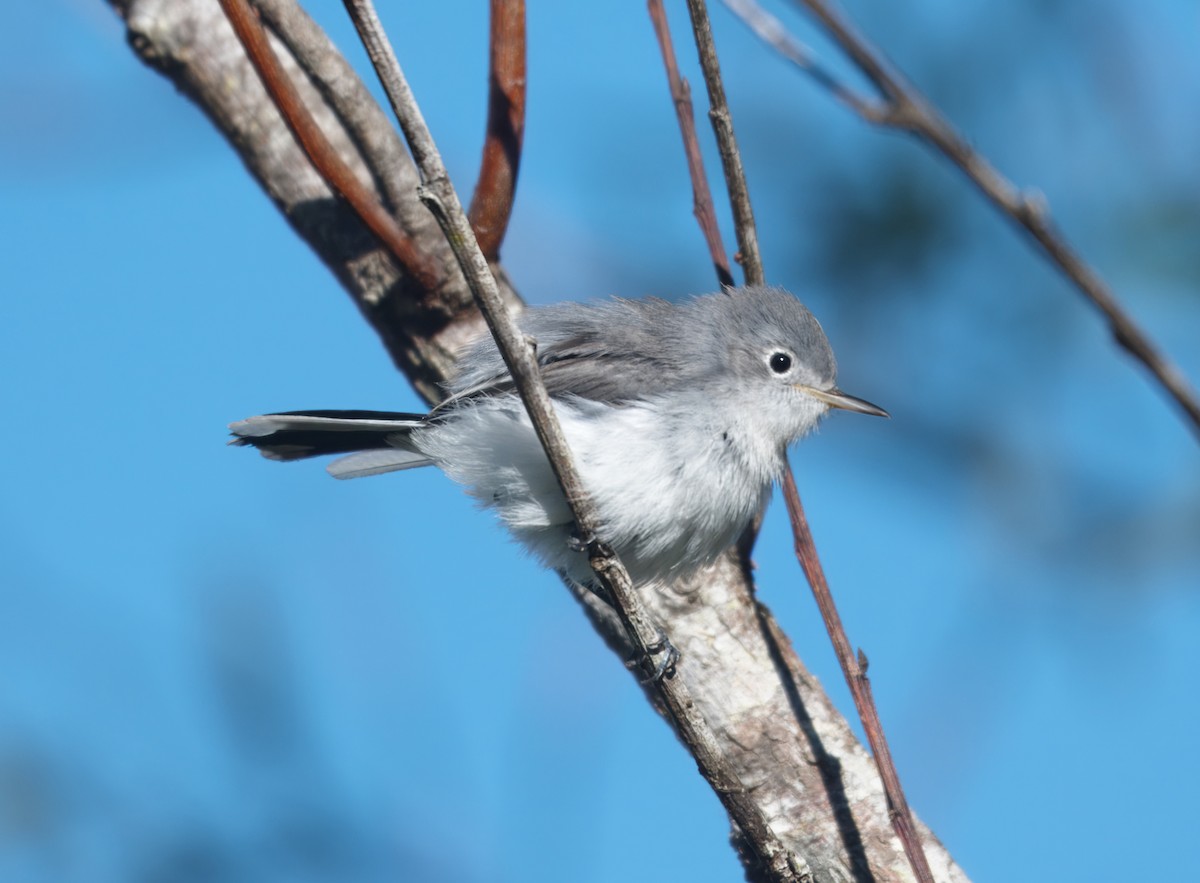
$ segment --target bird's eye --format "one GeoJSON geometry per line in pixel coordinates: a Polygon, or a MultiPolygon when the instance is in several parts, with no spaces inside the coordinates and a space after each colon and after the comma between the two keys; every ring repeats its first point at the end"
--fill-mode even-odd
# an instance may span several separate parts
{"type": "Polygon", "coordinates": [[[792,368],[792,359],[790,355],[782,352],[775,352],[769,358],[769,366],[774,373],[782,375],[787,373],[792,368]]]}

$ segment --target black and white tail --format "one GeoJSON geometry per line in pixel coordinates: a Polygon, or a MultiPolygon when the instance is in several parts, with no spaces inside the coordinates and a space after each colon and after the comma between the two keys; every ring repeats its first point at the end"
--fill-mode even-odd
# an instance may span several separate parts
{"type": "Polygon", "coordinates": [[[412,446],[409,436],[412,431],[426,425],[426,417],[420,414],[350,410],[312,410],[260,415],[230,424],[229,429],[236,436],[229,444],[256,447],[265,458],[287,461],[331,454],[350,454],[331,463],[326,469],[336,478],[345,479],[378,474],[430,465],[431,461],[412,446]]]}

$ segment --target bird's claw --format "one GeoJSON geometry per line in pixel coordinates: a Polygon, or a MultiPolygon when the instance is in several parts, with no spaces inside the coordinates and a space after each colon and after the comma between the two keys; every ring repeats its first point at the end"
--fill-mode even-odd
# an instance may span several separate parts
{"type": "Polygon", "coordinates": [[[631,660],[630,664],[638,663],[643,671],[648,671],[647,676],[641,679],[641,684],[657,684],[665,679],[669,679],[675,676],[677,664],[680,658],[680,653],[660,629],[658,639],[646,646],[646,654],[639,660],[631,660]]]}

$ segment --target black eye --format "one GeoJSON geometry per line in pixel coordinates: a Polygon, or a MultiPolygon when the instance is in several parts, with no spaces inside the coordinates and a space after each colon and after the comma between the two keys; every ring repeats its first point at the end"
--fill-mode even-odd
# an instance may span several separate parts
{"type": "Polygon", "coordinates": [[[781,352],[776,352],[771,355],[769,359],[769,365],[772,371],[778,374],[785,374],[792,368],[792,358],[788,354],[781,352]]]}

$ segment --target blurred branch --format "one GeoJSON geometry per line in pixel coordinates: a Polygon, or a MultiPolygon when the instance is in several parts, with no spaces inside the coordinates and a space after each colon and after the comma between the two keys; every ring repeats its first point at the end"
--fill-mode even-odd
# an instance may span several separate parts
{"type": "Polygon", "coordinates": [[[859,93],[839,80],[819,63],[811,49],[790,34],[777,18],[759,5],[756,0],[722,0],[723,4],[748,26],[763,41],[768,44],[786,59],[804,71],[835,97],[869,121],[880,122],[886,111],[881,103],[859,93]]]}
{"type": "Polygon", "coordinates": [[[522,150],[526,96],[525,0],[491,0],[490,7],[489,94],[487,127],[481,167],[469,211],[470,223],[481,250],[489,262],[497,261],[511,215],[522,150]]]}
{"type": "Polygon", "coordinates": [[[660,48],[683,141],[693,192],[694,213],[709,249],[719,283],[723,288],[733,286],[734,282],[717,222],[713,200],[708,184],[696,130],[690,86],[680,75],[662,0],[648,0],[648,8],[660,48]]]}
{"type": "Polygon", "coordinates": [[[868,122],[912,134],[956,165],[990,202],[1033,237],[1045,255],[1105,317],[1115,341],[1146,368],[1189,419],[1193,430],[1200,435],[1200,401],[1184,374],[1159,349],[1131,317],[1099,274],[1077,254],[1062,234],[1053,227],[1047,200],[1037,191],[1022,191],[1005,178],[951,126],[936,108],[888,62],[882,52],[869,42],[829,0],[791,0],[814,16],[878,91],[882,101],[872,101],[838,82],[812,60],[811,53],[789,35],[778,20],[762,9],[755,0],[723,0],[726,6],[766,42],[868,122]]]}
{"type": "Polygon", "coordinates": [[[894,829],[902,844],[915,875],[920,883],[933,883],[934,879],[901,784],[875,704],[867,675],[867,660],[861,649],[855,657],[823,571],[801,502],[792,470],[789,463],[783,473],[782,486],[793,533],[796,556],[810,585],[854,701],[883,784],[894,829]]]}
{"type": "Polygon", "coordinates": [[[668,654],[667,668],[654,675],[654,655],[675,653],[644,607],[625,568],[613,550],[602,541],[600,517],[582,483],[539,370],[534,342],[526,339],[501,300],[486,259],[475,240],[441,158],[370,0],[344,0],[387,94],[421,172],[427,192],[422,197],[442,225],[511,374],[570,509],[576,528],[587,544],[590,564],[625,628],[679,734],[708,781],[754,851],[757,863],[770,870],[770,880],[801,881],[802,871],[725,759],[719,744],[682,680],[674,677],[674,659],[668,654]]]}
{"type": "Polygon", "coordinates": [[[717,140],[733,214],[739,253],[734,258],[742,265],[746,284],[753,285],[764,285],[765,278],[758,242],[756,228],[743,165],[734,134],[731,114],[726,99],[705,0],[687,0],[693,31],[709,97],[710,110],[709,114],[717,140]]]}

